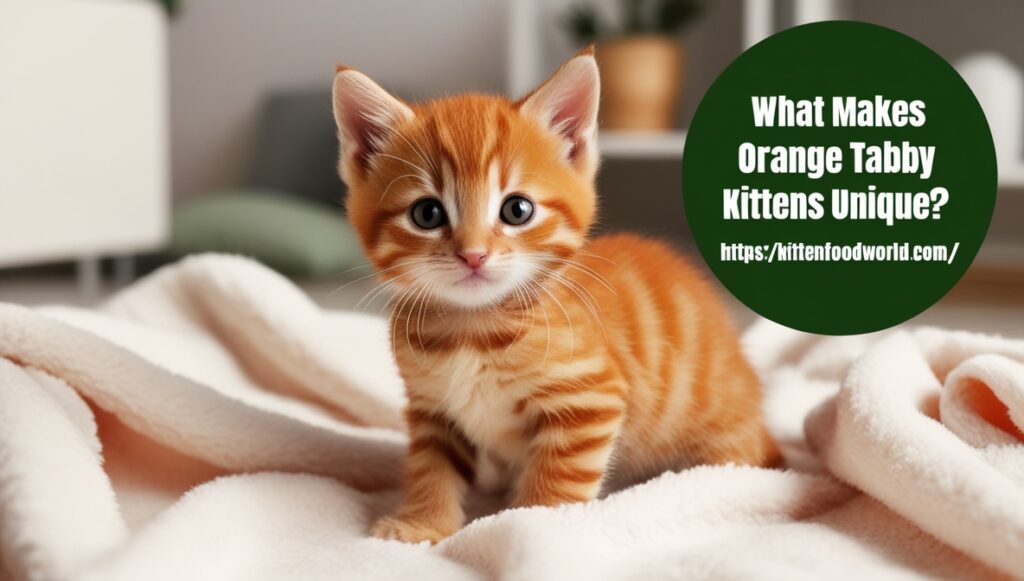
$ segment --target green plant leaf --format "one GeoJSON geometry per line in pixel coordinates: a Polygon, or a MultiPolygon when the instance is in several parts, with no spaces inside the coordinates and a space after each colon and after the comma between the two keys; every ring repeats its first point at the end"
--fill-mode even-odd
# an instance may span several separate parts
{"type": "Polygon", "coordinates": [[[656,32],[670,35],[678,32],[697,19],[703,11],[705,7],[703,0],[661,0],[656,16],[656,32]]]}
{"type": "Polygon", "coordinates": [[[567,11],[563,23],[564,27],[579,45],[587,45],[598,40],[607,28],[595,6],[584,3],[573,6],[567,11]]]}
{"type": "Polygon", "coordinates": [[[174,16],[178,13],[181,4],[181,0],[159,0],[169,16],[174,16]]]}

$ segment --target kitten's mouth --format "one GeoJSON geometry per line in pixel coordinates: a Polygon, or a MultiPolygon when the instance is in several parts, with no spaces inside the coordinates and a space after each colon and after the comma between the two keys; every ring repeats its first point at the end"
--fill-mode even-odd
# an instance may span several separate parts
{"type": "Polygon", "coordinates": [[[491,269],[484,271],[480,269],[464,269],[455,276],[451,277],[442,287],[441,294],[447,301],[459,306],[475,308],[493,304],[502,299],[513,290],[515,279],[514,274],[498,271],[491,269]]]}
{"type": "Polygon", "coordinates": [[[483,275],[480,271],[474,270],[454,284],[462,286],[478,287],[495,281],[483,275]]]}

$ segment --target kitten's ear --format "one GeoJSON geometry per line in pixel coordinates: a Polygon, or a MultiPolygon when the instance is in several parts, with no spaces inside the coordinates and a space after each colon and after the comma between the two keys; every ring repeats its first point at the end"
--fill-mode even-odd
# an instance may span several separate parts
{"type": "Polygon", "coordinates": [[[579,53],[562,65],[548,80],[518,103],[521,111],[538,119],[542,124],[563,137],[567,142],[566,154],[571,161],[576,161],[582,156],[595,157],[597,120],[600,90],[600,79],[592,45],[579,53]]]}
{"type": "Polygon", "coordinates": [[[383,148],[398,125],[413,118],[415,113],[405,104],[391,95],[365,75],[355,70],[338,65],[333,87],[333,110],[338,129],[341,148],[342,171],[348,165],[346,161],[353,161],[361,168],[365,168],[369,157],[383,148]]]}

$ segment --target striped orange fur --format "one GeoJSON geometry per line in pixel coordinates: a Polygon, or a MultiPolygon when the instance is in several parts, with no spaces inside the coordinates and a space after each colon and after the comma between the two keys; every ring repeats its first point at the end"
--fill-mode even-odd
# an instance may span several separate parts
{"type": "Polygon", "coordinates": [[[379,521],[372,532],[379,537],[434,542],[456,531],[464,522],[462,499],[470,484],[510,490],[515,507],[593,500],[612,476],[626,482],[695,464],[735,462],[766,466],[777,459],[777,450],[762,425],[760,387],[714,290],[683,258],[662,243],[629,234],[587,239],[595,218],[596,122],[599,81],[593,54],[586,50],[563,65],[546,83],[520,101],[470,94],[411,105],[394,98],[361,73],[341,66],[336,76],[334,105],[341,143],[340,170],[349,187],[348,213],[383,283],[396,290],[391,319],[393,350],[408,391],[409,448],[404,499],[396,513],[379,521]]]}

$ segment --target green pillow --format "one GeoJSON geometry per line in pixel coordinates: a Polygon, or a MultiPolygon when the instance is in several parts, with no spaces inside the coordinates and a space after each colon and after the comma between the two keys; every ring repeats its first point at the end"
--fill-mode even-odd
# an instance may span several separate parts
{"type": "Polygon", "coordinates": [[[224,252],[250,256],[277,270],[290,275],[315,277],[335,275],[364,262],[357,240],[348,222],[342,217],[340,208],[334,212],[324,206],[287,193],[264,190],[238,190],[209,194],[190,202],[174,212],[170,252],[176,256],[205,252],[224,252]]]}

